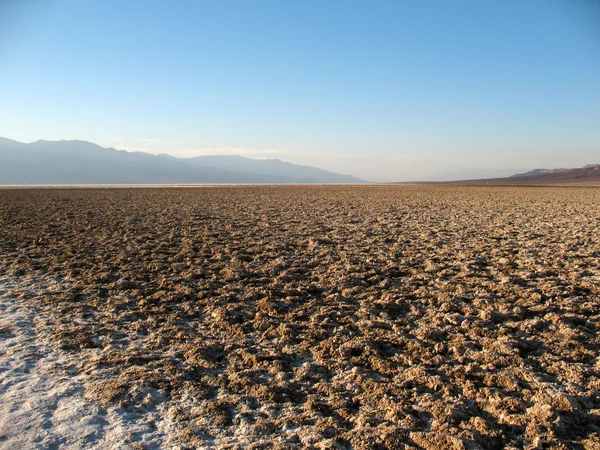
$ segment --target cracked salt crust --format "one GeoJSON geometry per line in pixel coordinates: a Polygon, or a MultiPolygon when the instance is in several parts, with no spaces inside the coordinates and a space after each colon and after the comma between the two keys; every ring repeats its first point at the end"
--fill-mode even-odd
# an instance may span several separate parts
{"type": "MultiPolygon", "coordinates": [[[[167,423],[161,416],[160,407],[152,411],[137,411],[133,409],[104,409],[84,399],[85,377],[77,372],[79,358],[55,347],[46,339],[40,325],[45,319],[44,312],[33,310],[7,293],[17,286],[16,280],[8,277],[0,277],[0,449],[105,449],[138,448],[151,449],[164,448],[168,443],[166,432],[167,423]]],[[[45,284],[51,289],[58,286],[34,280],[29,288],[38,290],[45,284]]]]}

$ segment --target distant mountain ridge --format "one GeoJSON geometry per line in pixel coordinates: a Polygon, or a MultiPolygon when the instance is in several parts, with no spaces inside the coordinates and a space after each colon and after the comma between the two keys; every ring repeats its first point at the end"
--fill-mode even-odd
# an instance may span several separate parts
{"type": "Polygon", "coordinates": [[[275,159],[259,160],[237,156],[204,156],[192,158],[178,158],[166,155],[156,155],[140,152],[129,152],[112,148],[104,148],[87,141],[46,141],[42,140],[27,144],[0,137],[0,185],[47,184],[186,184],[223,183],[364,183],[364,181],[350,175],[342,175],[314,167],[298,165],[275,159]]]}
{"type": "Polygon", "coordinates": [[[536,169],[523,173],[522,173],[511,175],[511,179],[513,177],[523,177],[536,176],[545,174],[549,174],[559,172],[565,170],[567,170],[563,168],[559,168],[561,169],[536,169]]]}
{"type": "Polygon", "coordinates": [[[517,174],[504,178],[496,178],[469,180],[446,182],[446,184],[495,185],[600,185],[600,164],[590,164],[580,168],[560,169],[536,169],[523,173],[517,174]]]}

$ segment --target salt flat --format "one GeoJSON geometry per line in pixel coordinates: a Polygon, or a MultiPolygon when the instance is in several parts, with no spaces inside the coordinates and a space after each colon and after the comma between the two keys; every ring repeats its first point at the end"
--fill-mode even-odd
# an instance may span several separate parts
{"type": "Polygon", "coordinates": [[[119,409],[108,411],[85,399],[83,395],[86,377],[76,373],[81,356],[61,350],[54,342],[48,340],[48,331],[37,325],[52,322],[45,311],[32,309],[6,293],[16,288],[19,282],[19,290],[28,290],[31,295],[42,295],[48,291],[62,289],[59,283],[49,284],[43,279],[18,279],[1,277],[0,285],[0,447],[8,449],[115,449],[129,447],[133,444],[147,449],[162,448],[165,443],[165,434],[154,425],[162,419],[158,410],[144,412],[119,409]]]}
{"type": "Polygon", "coordinates": [[[0,267],[2,275],[0,345],[0,390],[2,414],[0,446],[8,448],[66,446],[73,448],[407,448],[597,448],[600,443],[599,268],[600,190],[592,188],[502,188],[430,186],[238,186],[202,188],[92,189],[14,189],[0,191],[0,267]]]}

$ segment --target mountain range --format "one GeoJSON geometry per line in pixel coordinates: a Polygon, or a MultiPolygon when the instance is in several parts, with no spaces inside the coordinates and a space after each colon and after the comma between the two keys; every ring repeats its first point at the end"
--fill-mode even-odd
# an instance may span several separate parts
{"type": "Polygon", "coordinates": [[[23,143],[0,137],[0,185],[47,184],[193,184],[216,183],[364,183],[364,181],[349,175],[338,174],[314,167],[293,164],[276,159],[260,160],[231,155],[205,156],[190,158],[178,158],[166,155],[156,155],[140,152],[129,152],[112,148],[104,148],[86,141],[47,141],[41,140],[31,143],[23,143]]]}
{"type": "MultiPolygon", "coordinates": [[[[60,185],[83,184],[190,184],[247,183],[251,184],[276,183],[365,183],[365,181],[350,175],[344,175],[309,166],[298,165],[275,159],[261,160],[232,155],[219,155],[184,158],[104,148],[91,142],[75,140],[67,141],[49,141],[41,140],[31,143],[23,143],[0,137],[0,185],[60,185]]],[[[567,169],[537,169],[501,178],[472,179],[440,182],[446,184],[494,185],[600,185],[600,164],[593,164],[581,168],[567,169]]]]}
{"type": "Polygon", "coordinates": [[[445,182],[445,184],[491,185],[600,185],[600,164],[591,164],[580,168],[558,169],[536,169],[526,172],[513,175],[509,177],[467,180],[445,182]]]}

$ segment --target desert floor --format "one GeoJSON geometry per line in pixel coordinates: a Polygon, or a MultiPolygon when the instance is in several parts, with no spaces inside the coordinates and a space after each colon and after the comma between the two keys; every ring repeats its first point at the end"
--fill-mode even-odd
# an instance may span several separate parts
{"type": "Polygon", "coordinates": [[[116,189],[0,189],[0,448],[165,448],[472,449],[600,448],[600,189],[425,186],[243,186],[231,187],[116,189]]]}

